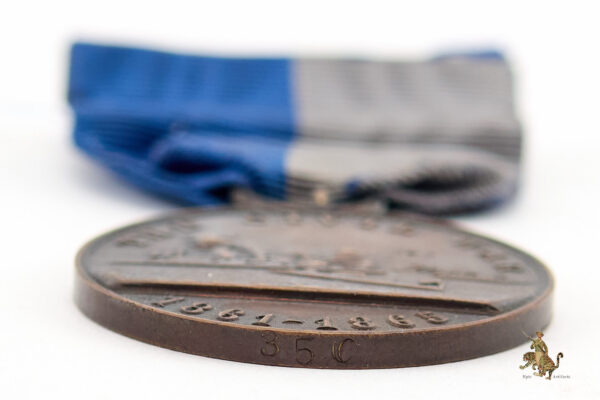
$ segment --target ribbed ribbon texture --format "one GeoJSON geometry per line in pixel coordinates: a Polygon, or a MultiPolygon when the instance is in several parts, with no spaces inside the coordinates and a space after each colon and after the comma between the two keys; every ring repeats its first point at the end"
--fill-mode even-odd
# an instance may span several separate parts
{"type": "Polygon", "coordinates": [[[421,61],[377,61],[358,59],[233,58],[183,55],[139,49],[78,43],[72,47],[68,96],[75,115],[74,139],[77,146],[126,180],[149,191],[187,204],[210,205],[227,203],[234,188],[246,188],[271,198],[302,202],[311,201],[316,192],[325,193],[332,203],[372,197],[382,198],[395,206],[432,214],[472,211],[501,203],[516,191],[521,145],[521,128],[514,114],[511,72],[504,58],[497,51],[452,54],[421,61]]]}

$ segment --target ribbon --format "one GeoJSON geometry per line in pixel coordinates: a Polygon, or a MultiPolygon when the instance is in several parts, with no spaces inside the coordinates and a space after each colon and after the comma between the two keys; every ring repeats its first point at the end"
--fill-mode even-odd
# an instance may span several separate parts
{"type": "Polygon", "coordinates": [[[228,203],[234,188],[247,188],[270,198],[302,202],[311,201],[316,191],[325,192],[332,203],[372,197],[384,198],[395,206],[432,214],[472,211],[501,203],[516,192],[521,144],[521,127],[514,113],[511,72],[505,59],[497,52],[452,54],[421,61],[376,61],[359,59],[289,58],[233,58],[184,55],[139,49],[78,43],[72,47],[68,96],[75,115],[74,137],[76,146],[130,182],[149,191],[198,206],[228,203]]]}

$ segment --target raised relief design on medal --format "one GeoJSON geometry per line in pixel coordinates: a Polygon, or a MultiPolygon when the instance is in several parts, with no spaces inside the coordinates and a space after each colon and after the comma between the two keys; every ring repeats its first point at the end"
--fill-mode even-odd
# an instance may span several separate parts
{"type": "Polygon", "coordinates": [[[163,241],[181,233],[189,233],[194,231],[199,228],[196,223],[191,221],[174,220],[166,222],[161,226],[144,226],[140,227],[134,232],[128,232],[116,237],[115,244],[119,247],[139,247],[144,248],[156,243],[163,241]]]}
{"type": "Polygon", "coordinates": [[[162,247],[157,247],[151,250],[149,255],[150,259],[155,260],[166,260],[179,259],[185,256],[187,249],[181,246],[173,246],[169,247],[165,246],[164,247],[160,246],[162,247]]]}
{"type": "Polygon", "coordinates": [[[120,247],[147,247],[153,243],[160,241],[169,237],[169,233],[165,230],[153,229],[148,228],[137,233],[128,233],[116,239],[116,245],[120,247]]]}
{"type": "Polygon", "coordinates": [[[485,283],[490,284],[515,285],[529,285],[528,281],[513,280],[509,279],[503,274],[498,275],[496,270],[485,271],[485,274],[469,270],[441,269],[433,266],[421,265],[416,265],[410,269],[418,273],[425,274],[448,281],[468,281],[485,283]]]}
{"type": "Polygon", "coordinates": [[[210,234],[204,233],[199,235],[194,238],[194,242],[197,248],[202,249],[212,249],[218,246],[225,245],[225,240],[221,237],[215,234],[210,234]]]}

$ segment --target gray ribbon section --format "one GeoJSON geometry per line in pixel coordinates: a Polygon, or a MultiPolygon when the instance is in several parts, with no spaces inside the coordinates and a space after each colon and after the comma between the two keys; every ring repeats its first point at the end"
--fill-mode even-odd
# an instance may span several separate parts
{"type": "Polygon", "coordinates": [[[305,59],[296,61],[293,69],[296,97],[298,140],[294,142],[287,157],[288,197],[293,200],[308,197],[315,188],[326,189],[333,201],[344,200],[352,196],[383,195],[397,205],[427,213],[443,213],[465,211],[497,204],[512,194],[516,187],[521,146],[521,129],[514,112],[512,78],[507,63],[501,59],[483,59],[467,57],[451,57],[443,59],[420,62],[385,62],[354,60],[305,59]]]}

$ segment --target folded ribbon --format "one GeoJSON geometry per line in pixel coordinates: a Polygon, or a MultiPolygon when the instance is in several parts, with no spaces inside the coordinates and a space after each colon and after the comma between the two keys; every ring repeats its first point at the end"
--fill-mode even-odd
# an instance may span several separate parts
{"type": "Polygon", "coordinates": [[[244,187],[273,198],[302,202],[312,198],[316,190],[326,190],[332,202],[375,196],[384,197],[397,206],[428,213],[443,213],[473,210],[500,203],[516,190],[522,134],[513,109],[511,73],[503,56],[494,52],[449,55],[419,62],[399,62],[340,59],[230,58],[179,55],[146,50],[76,43],[72,48],[69,89],[69,100],[75,112],[75,143],[84,151],[139,187],[193,204],[204,205],[226,203],[233,188],[244,187]]]}

